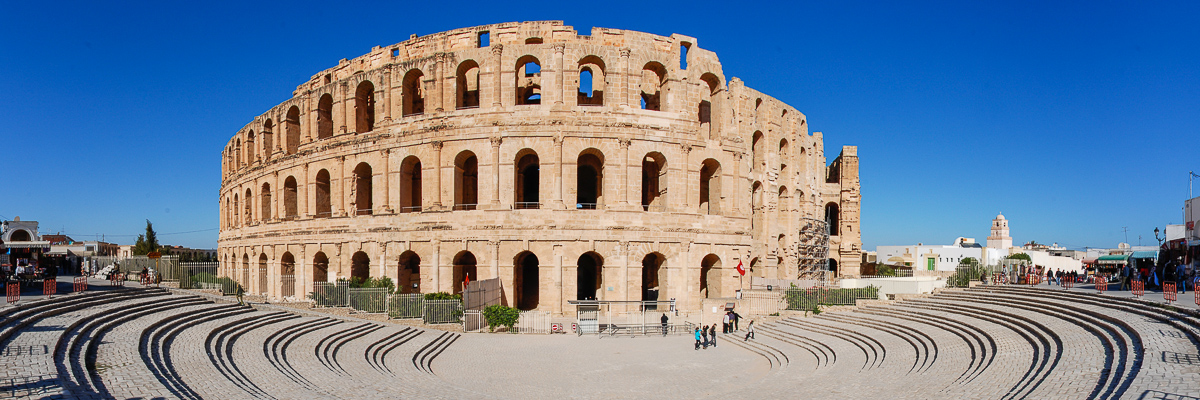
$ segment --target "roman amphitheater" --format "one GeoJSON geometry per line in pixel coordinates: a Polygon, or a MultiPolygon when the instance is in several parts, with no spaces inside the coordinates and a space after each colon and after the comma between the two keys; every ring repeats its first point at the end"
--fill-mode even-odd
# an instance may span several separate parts
{"type": "Polygon", "coordinates": [[[290,99],[254,118],[231,138],[223,151],[219,248],[222,274],[239,279],[249,292],[275,299],[304,296],[317,281],[388,276],[406,293],[459,292],[465,280],[500,278],[506,305],[555,313],[574,312],[567,302],[579,299],[618,300],[676,300],[681,309],[700,309],[703,299],[733,297],[741,283],[735,267],[741,263],[752,277],[793,279],[825,272],[857,276],[860,256],[858,160],[855,146],[844,146],[828,165],[821,132],[810,133],[804,113],[725,74],[716,54],[700,47],[697,38],[598,28],[585,36],[555,20],[472,27],[417,37],[340,62],[299,85],[290,99]]]}

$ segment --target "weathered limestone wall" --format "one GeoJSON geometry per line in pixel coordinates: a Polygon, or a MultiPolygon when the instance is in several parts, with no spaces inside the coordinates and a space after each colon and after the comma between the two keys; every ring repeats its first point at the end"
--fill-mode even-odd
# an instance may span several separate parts
{"type": "Polygon", "coordinates": [[[700,48],[695,38],[596,28],[587,37],[555,20],[478,26],[418,37],[340,62],[299,86],[291,99],[255,118],[234,136],[223,151],[219,249],[224,273],[246,281],[250,292],[282,297],[281,275],[295,275],[298,297],[311,290],[312,282],[356,276],[389,276],[410,291],[455,291],[472,257],[477,268],[472,280],[501,277],[509,304],[559,312],[580,294],[578,273],[593,259],[599,269],[594,297],[609,300],[642,300],[646,289],[658,288],[660,299],[677,298],[685,309],[697,309],[704,297],[731,297],[738,288],[737,263],[753,266],[752,275],[774,278],[796,277],[795,238],[802,217],[825,219],[827,204],[838,204],[840,235],[832,239],[830,255],[844,274],[856,275],[860,257],[859,198],[856,147],[846,146],[836,162],[838,177],[829,181],[820,132],[809,134],[804,114],[733,79],[727,81],[715,54],[700,48]],[[592,74],[592,97],[581,93],[582,70],[592,74]],[[259,265],[266,269],[268,285],[259,285],[259,265]],[[329,259],[326,275],[319,272],[321,257],[329,259]],[[482,32],[487,32],[488,46],[479,47],[482,32]]]}

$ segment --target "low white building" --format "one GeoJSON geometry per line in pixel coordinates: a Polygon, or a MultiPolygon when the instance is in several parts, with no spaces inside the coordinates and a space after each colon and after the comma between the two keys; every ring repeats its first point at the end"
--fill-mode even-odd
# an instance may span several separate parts
{"type": "Polygon", "coordinates": [[[1010,255],[1024,253],[1029,255],[1033,265],[1046,267],[1052,270],[1075,271],[1083,272],[1080,258],[1062,255],[1066,251],[1056,246],[1030,246],[1026,248],[1012,246],[1012,239],[1009,235],[1009,223],[1001,213],[992,221],[991,230],[986,246],[979,244],[972,238],[959,237],[950,245],[927,245],[921,244],[905,246],[880,246],[876,247],[877,259],[880,264],[911,266],[914,270],[937,271],[954,271],[963,259],[970,257],[985,265],[996,265],[1010,255]]]}

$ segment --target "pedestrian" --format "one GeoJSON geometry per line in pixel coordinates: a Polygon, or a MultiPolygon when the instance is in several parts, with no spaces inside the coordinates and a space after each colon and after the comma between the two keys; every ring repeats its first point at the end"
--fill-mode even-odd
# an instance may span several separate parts
{"type": "Polygon", "coordinates": [[[695,335],[695,349],[693,350],[699,350],[701,345],[701,332],[700,328],[695,328],[694,337],[695,335]]]}
{"type": "Polygon", "coordinates": [[[1185,272],[1185,264],[1176,261],[1175,269],[1176,279],[1179,283],[1178,288],[1180,292],[1186,294],[1187,286],[1187,280],[1185,272]]]}
{"type": "Polygon", "coordinates": [[[1122,281],[1121,290],[1126,290],[1131,287],[1131,281],[1132,275],[1131,277],[1132,272],[1130,267],[1127,265],[1122,268],[1122,281]]]}
{"type": "Polygon", "coordinates": [[[238,306],[244,305],[243,297],[244,293],[243,287],[239,284],[238,283],[236,293],[236,297],[238,301],[238,306]]]}
{"type": "MultiPolygon", "coordinates": [[[[730,313],[728,310],[727,313],[723,316],[722,323],[722,333],[729,333],[729,328],[731,317],[730,313]]],[[[715,329],[715,323],[714,325],[714,331],[715,329]]]]}
{"type": "Polygon", "coordinates": [[[1054,279],[1052,271],[1048,268],[1046,268],[1046,279],[1047,283],[1046,283],[1048,286],[1053,284],[1054,279]]]}
{"type": "Polygon", "coordinates": [[[740,314],[739,314],[735,311],[732,312],[732,316],[733,330],[738,332],[739,328],[739,322],[741,318],[740,314]]]}
{"type": "Polygon", "coordinates": [[[709,340],[709,327],[706,325],[704,325],[701,334],[702,339],[703,337],[702,346],[705,350],[706,349],[708,348],[709,340]]]}
{"type": "Polygon", "coordinates": [[[746,337],[745,335],[744,341],[748,341],[749,339],[754,338],[754,322],[755,321],[751,320],[748,325],[747,330],[746,337]]]}
{"type": "Polygon", "coordinates": [[[661,317],[662,333],[664,337],[667,335],[668,331],[668,324],[669,318],[664,312],[661,317]]]}
{"type": "Polygon", "coordinates": [[[712,326],[711,344],[713,348],[717,347],[717,336],[715,332],[716,330],[716,325],[715,322],[712,326]]]}

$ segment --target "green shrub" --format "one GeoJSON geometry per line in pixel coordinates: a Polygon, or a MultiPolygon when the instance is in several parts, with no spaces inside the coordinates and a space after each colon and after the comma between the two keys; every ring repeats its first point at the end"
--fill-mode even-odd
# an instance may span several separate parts
{"type": "Polygon", "coordinates": [[[490,331],[494,331],[494,328],[498,326],[505,326],[511,330],[518,320],[520,315],[517,309],[497,304],[489,306],[484,309],[483,314],[487,322],[490,331]]]}
{"type": "Polygon", "coordinates": [[[434,293],[428,293],[424,295],[424,300],[461,300],[463,295],[459,294],[454,294],[452,295],[446,292],[438,292],[434,293]]]}

